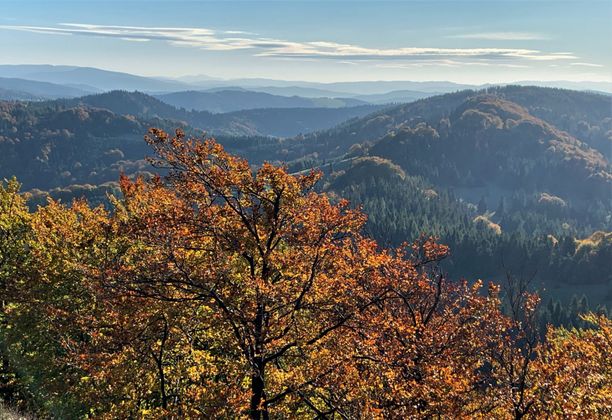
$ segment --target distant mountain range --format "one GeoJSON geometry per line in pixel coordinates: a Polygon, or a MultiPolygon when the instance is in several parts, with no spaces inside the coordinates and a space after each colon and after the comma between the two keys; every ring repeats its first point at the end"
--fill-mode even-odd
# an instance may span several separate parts
{"type": "Polygon", "coordinates": [[[98,92],[121,89],[128,90],[137,90],[151,92],[155,91],[164,92],[186,90],[190,85],[181,82],[144,77],[130,74],[87,67],[40,65],[0,65],[0,77],[11,77],[51,83],[77,88],[89,92],[98,92]]]}
{"type": "Polygon", "coordinates": [[[159,100],[179,108],[184,108],[188,110],[205,111],[221,113],[250,109],[269,108],[337,108],[367,105],[368,101],[351,98],[331,98],[327,97],[313,98],[308,98],[297,96],[286,96],[274,95],[263,92],[256,92],[243,89],[214,89],[207,91],[186,91],[155,95],[159,100]]]}
{"type": "MultiPolygon", "coordinates": [[[[318,106],[329,107],[358,105],[348,99],[376,104],[409,102],[429,96],[469,89],[479,89],[494,86],[493,84],[479,86],[442,81],[417,82],[413,81],[370,81],[323,83],[255,78],[249,79],[218,79],[203,75],[181,77],[174,79],[163,77],[145,77],[131,74],[88,67],[40,65],[0,65],[0,78],[6,78],[51,83],[58,86],[23,88],[12,86],[0,85],[3,89],[22,92],[24,98],[37,97],[47,99],[82,96],[87,94],[118,90],[138,91],[158,95],[175,94],[167,97],[169,103],[186,109],[207,110],[217,112],[225,112],[242,109],[247,106],[255,108],[278,107],[311,107],[305,98],[318,99],[318,106]],[[279,105],[283,100],[277,99],[277,105],[269,104],[270,98],[252,104],[248,98],[244,98],[247,104],[239,108],[233,102],[231,95],[209,95],[207,99],[214,101],[204,106],[201,101],[192,97],[194,92],[206,92],[231,91],[234,96],[236,90],[242,90],[286,97],[300,97],[296,106],[296,100],[283,102],[288,105],[279,105]],[[329,99],[339,99],[340,103],[329,99]],[[184,104],[180,103],[184,98],[184,104]]],[[[533,85],[612,93],[612,82],[593,82],[551,81],[547,82],[517,81],[518,85],[533,85]]],[[[4,94],[0,99],[11,99],[21,97],[14,92],[4,94]]]]}
{"type": "Polygon", "coordinates": [[[86,95],[95,91],[89,89],[89,91],[74,87],[52,83],[25,79],[0,77],[0,99],[11,100],[35,100],[76,97],[86,95]]]}
{"type": "Polygon", "coordinates": [[[369,104],[380,104],[408,102],[438,93],[457,89],[463,86],[445,82],[425,83],[401,82],[376,82],[324,84],[301,82],[289,82],[265,79],[242,79],[226,81],[209,78],[189,78],[181,80],[135,76],[130,74],[83,67],[39,65],[0,65],[0,100],[39,100],[76,97],[116,90],[139,91],[151,94],[166,103],[185,110],[205,111],[220,113],[263,108],[329,108],[352,107],[369,104]],[[423,90],[388,91],[389,87],[396,86],[417,86],[423,90]]]}

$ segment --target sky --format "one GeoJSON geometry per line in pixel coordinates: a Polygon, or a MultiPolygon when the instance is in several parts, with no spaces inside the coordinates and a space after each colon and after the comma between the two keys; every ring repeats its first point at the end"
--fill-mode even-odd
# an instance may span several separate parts
{"type": "Polygon", "coordinates": [[[206,76],[218,78],[263,78],[325,82],[371,80],[442,80],[475,84],[520,81],[612,81],[612,0],[592,1],[460,1],[276,1],[91,1],[60,1],[0,0],[0,64],[54,64],[86,66],[159,77],[206,76]]]}

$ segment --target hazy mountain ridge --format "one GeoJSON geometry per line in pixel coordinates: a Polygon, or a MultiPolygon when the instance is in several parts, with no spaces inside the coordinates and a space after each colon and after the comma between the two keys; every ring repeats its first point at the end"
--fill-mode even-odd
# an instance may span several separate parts
{"type": "Polygon", "coordinates": [[[178,108],[184,108],[188,110],[203,111],[218,113],[224,113],[250,109],[271,108],[336,108],[367,105],[368,102],[350,98],[331,98],[327,97],[311,98],[305,98],[297,96],[288,97],[261,92],[256,92],[245,90],[234,90],[216,89],[211,91],[186,91],[169,93],[154,96],[162,101],[178,108]]]}
{"type": "Polygon", "coordinates": [[[171,78],[167,77],[150,77],[121,72],[89,67],[48,65],[0,65],[0,77],[19,78],[72,86],[89,92],[117,90],[137,90],[152,93],[236,87],[285,96],[324,97],[357,97],[361,95],[379,95],[397,91],[414,91],[429,95],[454,92],[469,89],[479,89],[510,84],[519,85],[531,85],[578,90],[598,91],[612,93],[612,82],[540,81],[517,81],[510,83],[498,83],[478,85],[445,81],[417,81],[395,80],[336,82],[313,82],[294,80],[281,80],[261,78],[223,79],[203,75],[171,78]]]}
{"type": "Polygon", "coordinates": [[[69,86],[52,83],[29,80],[25,79],[0,77],[0,89],[4,89],[9,91],[20,92],[22,97],[13,98],[9,98],[5,96],[0,96],[0,99],[35,100],[76,97],[86,95],[92,92],[69,86]]]}
{"type": "Polygon", "coordinates": [[[65,85],[79,85],[92,87],[91,91],[107,91],[120,89],[150,91],[163,91],[184,90],[190,85],[177,81],[163,80],[114,71],[105,70],[91,67],[65,66],[39,65],[0,65],[0,77],[13,77],[65,85]]]}
{"type": "Polygon", "coordinates": [[[270,108],[238,111],[229,113],[216,114],[206,111],[188,111],[184,109],[179,109],[167,104],[152,96],[139,92],[114,91],[67,100],[58,100],[57,103],[65,107],[87,106],[107,109],[119,115],[131,115],[144,118],[160,118],[174,120],[186,123],[196,128],[201,128],[209,133],[219,135],[256,136],[267,135],[288,137],[303,133],[326,129],[348,119],[365,115],[382,107],[373,105],[365,105],[354,107],[332,108],[270,108]]]}

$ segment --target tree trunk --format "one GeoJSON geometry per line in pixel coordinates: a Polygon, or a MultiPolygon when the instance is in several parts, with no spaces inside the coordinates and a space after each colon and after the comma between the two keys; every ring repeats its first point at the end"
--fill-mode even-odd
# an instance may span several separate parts
{"type": "Polygon", "coordinates": [[[256,371],[251,378],[251,392],[250,415],[251,419],[258,420],[268,420],[269,416],[266,399],[264,378],[263,363],[262,359],[258,358],[255,362],[257,367],[256,371]]]}
{"type": "Polygon", "coordinates": [[[263,336],[264,310],[264,305],[259,302],[254,324],[255,328],[254,334],[255,344],[255,356],[253,362],[254,371],[251,377],[251,390],[250,417],[255,420],[269,420],[269,415],[267,405],[265,390],[265,366],[263,354],[263,336]]]}

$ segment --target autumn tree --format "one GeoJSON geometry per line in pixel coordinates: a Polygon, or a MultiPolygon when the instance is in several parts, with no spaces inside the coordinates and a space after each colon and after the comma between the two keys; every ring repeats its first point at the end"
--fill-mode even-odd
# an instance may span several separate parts
{"type": "Polygon", "coordinates": [[[359,336],[359,351],[356,357],[364,373],[358,387],[366,417],[377,416],[388,418],[420,418],[466,416],[470,417],[489,412],[493,405],[485,397],[486,381],[487,349],[496,341],[504,319],[500,311],[498,288],[490,284],[488,293],[483,294],[481,281],[469,286],[466,281],[454,282],[448,279],[438,264],[448,253],[448,248],[424,238],[410,246],[397,250],[394,264],[387,268],[389,294],[382,303],[370,309],[359,336]]]}
{"type": "Polygon", "coordinates": [[[612,321],[608,318],[590,313],[581,315],[582,320],[589,324],[589,328],[568,330],[564,328],[552,328],[548,330],[546,342],[542,346],[538,358],[534,363],[537,388],[539,411],[545,416],[552,418],[609,418],[612,414],[612,361],[609,356],[609,350],[612,346],[612,321]]]}
{"type": "Polygon", "coordinates": [[[537,411],[536,381],[533,363],[537,357],[541,343],[539,327],[538,310],[540,299],[538,295],[530,290],[530,285],[533,277],[517,276],[507,270],[504,288],[504,308],[507,316],[503,322],[499,337],[489,348],[489,359],[491,364],[490,381],[492,385],[488,391],[498,407],[498,411],[518,420],[527,417],[535,415],[537,411]]]}
{"type": "Polygon", "coordinates": [[[61,321],[68,319],[61,314],[78,313],[83,303],[84,290],[79,287],[79,276],[75,276],[73,267],[83,261],[84,249],[76,238],[88,235],[75,221],[78,208],[92,211],[83,203],[75,205],[74,211],[67,212],[63,206],[52,203],[33,214],[29,212],[26,203],[27,195],[19,194],[19,184],[15,181],[9,181],[0,191],[0,254],[2,258],[0,273],[3,288],[2,323],[2,353],[5,371],[9,370],[13,376],[19,397],[14,396],[10,402],[21,406],[29,411],[50,413],[55,416],[74,416],[82,409],[73,391],[74,381],[78,379],[73,368],[67,365],[62,340],[66,335],[79,333],[78,325],[73,324],[74,314],[67,323],[61,321]],[[46,244],[53,241],[58,242],[57,253],[51,253],[46,244]],[[57,220],[52,224],[48,223],[52,218],[57,220]]]}
{"type": "Polygon", "coordinates": [[[19,194],[20,186],[16,179],[0,182],[0,360],[0,394],[2,398],[13,403],[17,403],[18,384],[16,383],[15,372],[11,365],[8,354],[9,350],[6,336],[10,325],[8,314],[16,296],[15,282],[17,281],[18,269],[24,266],[26,258],[24,250],[29,231],[29,225],[30,215],[26,206],[25,198],[19,194]]]}
{"type": "Polygon", "coordinates": [[[179,130],[174,138],[154,129],[147,139],[158,155],[155,164],[171,170],[167,178],[133,182],[124,177],[121,182],[125,199],[116,210],[117,230],[124,244],[101,274],[105,287],[121,293],[162,301],[183,303],[202,313],[200,321],[202,330],[225,332],[216,338],[223,341],[222,351],[235,357],[241,364],[225,374],[235,392],[237,412],[248,412],[252,418],[268,418],[269,412],[282,403],[284,407],[308,407],[316,412],[326,409],[324,392],[317,387],[341,365],[350,361],[350,349],[337,348],[341,336],[359,314],[382,299],[385,292],[382,269],[386,256],[377,252],[375,243],[360,236],[359,232],[365,219],[360,212],[349,209],[346,202],[332,204],[326,196],[312,191],[320,175],[291,176],[284,169],[265,164],[254,173],[246,161],[229,155],[216,142],[186,139],[179,130]],[[244,378],[248,380],[248,388],[243,388],[244,378]]]}

